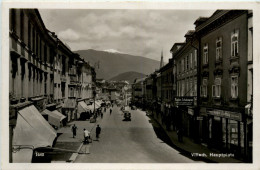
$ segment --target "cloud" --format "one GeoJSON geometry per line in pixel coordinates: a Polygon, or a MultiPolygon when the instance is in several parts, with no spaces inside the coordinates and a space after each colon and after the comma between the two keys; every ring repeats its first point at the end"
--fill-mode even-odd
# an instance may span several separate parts
{"type": "Polygon", "coordinates": [[[58,33],[58,37],[63,40],[68,41],[70,42],[79,40],[80,36],[78,33],[73,30],[69,28],[63,31],[61,31],[58,33]]]}
{"type": "Polygon", "coordinates": [[[126,53],[145,57],[160,60],[161,50],[164,49],[165,62],[171,57],[170,49],[175,42],[184,42],[184,34],[189,30],[194,28],[193,22],[200,16],[209,16],[215,11],[197,10],[147,10],[107,9],[40,9],[40,13],[47,28],[52,31],[57,32],[59,37],[70,46],[72,50],[94,49],[98,50],[111,49],[116,49],[119,51],[123,51],[126,53]]]}

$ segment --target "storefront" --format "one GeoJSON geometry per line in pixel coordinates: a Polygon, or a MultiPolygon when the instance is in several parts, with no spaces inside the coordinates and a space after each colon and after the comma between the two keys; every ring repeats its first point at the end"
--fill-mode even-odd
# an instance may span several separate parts
{"type": "Polygon", "coordinates": [[[78,104],[77,115],[77,119],[82,120],[90,119],[90,110],[87,105],[84,101],[80,101],[78,104]]]}
{"type": "Polygon", "coordinates": [[[208,130],[209,146],[216,148],[223,151],[228,151],[234,153],[236,157],[240,157],[244,152],[245,141],[244,136],[245,132],[244,131],[244,124],[242,121],[242,113],[229,111],[225,110],[211,109],[207,109],[208,119],[208,130]]]}
{"type": "Polygon", "coordinates": [[[64,121],[66,118],[66,116],[65,116],[56,110],[52,111],[50,111],[47,109],[46,109],[40,113],[43,115],[44,118],[46,114],[47,115],[47,119],[46,119],[49,123],[51,125],[56,129],[58,129],[64,126],[64,121]]]}

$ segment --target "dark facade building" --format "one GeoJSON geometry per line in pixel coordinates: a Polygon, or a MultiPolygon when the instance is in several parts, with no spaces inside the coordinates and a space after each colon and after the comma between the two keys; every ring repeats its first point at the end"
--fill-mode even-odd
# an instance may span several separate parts
{"type": "Polygon", "coordinates": [[[195,120],[198,115],[197,110],[198,110],[197,105],[197,63],[198,43],[197,39],[193,36],[195,31],[191,30],[184,35],[186,39],[185,43],[178,43],[174,44],[173,48],[177,46],[179,48],[172,50],[172,54],[176,68],[175,74],[176,76],[177,97],[192,97],[194,100],[194,104],[190,106],[179,106],[175,109],[177,113],[175,119],[177,119],[176,124],[176,128],[182,128],[184,134],[194,139],[198,137],[199,125],[199,121],[195,120]]]}
{"type": "Polygon", "coordinates": [[[161,104],[162,118],[162,122],[166,123],[167,129],[170,129],[171,125],[173,121],[173,96],[174,96],[176,92],[173,88],[174,81],[173,68],[173,60],[169,58],[169,62],[159,70],[161,74],[161,100],[162,100],[161,104]]]}
{"type": "MultiPolygon", "coordinates": [[[[183,43],[175,43],[171,49],[172,57],[165,66],[163,62],[163,56],[161,56],[160,69],[154,72],[153,84],[156,103],[155,107],[156,117],[162,125],[166,125],[168,130],[175,130],[181,128],[186,136],[191,138],[194,142],[201,143],[205,146],[218,150],[224,153],[233,153],[237,159],[242,159],[248,162],[252,162],[253,106],[253,13],[249,10],[217,10],[209,17],[199,17],[195,22],[195,31],[188,31],[185,35],[186,41],[183,43]],[[194,104],[177,104],[174,99],[193,98],[194,104]]],[[[150,102],[151,90],[151,83],[149,76],[143,84],[143,94],[150,102]]]]}
{"type": "Polygon", "coordinates": [[[247,97],[248,61],[248,50],[252,50],[248,46],[248,34],[250,33],[250,29],[248,26],[248,21],[252,16],[252,14],[245,10],[221,10],[215,12],[212,16],[204,21],[202,21],[200,17],[195,23],[196,27],[196,33],[199,38],[200,62],[200,100],[200,114],[207,120],[206,125],[206,129],[203,133],[204,140],[212,147],[227,151],[229,150],[237,156],[245,157],[251,149],[248,144],[248,127],[247,116],[245,113],[245,107],[248,103],[247,97]]]}

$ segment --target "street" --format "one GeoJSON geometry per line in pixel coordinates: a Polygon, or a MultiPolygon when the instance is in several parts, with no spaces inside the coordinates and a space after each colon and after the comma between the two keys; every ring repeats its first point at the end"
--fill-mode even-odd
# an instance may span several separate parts
{"type": "Polygon", "coordinates": [[[108,108],[106,113],[104,113],[104,117],[98,123],[102,128],[100,137],[99,141],[95,141],[95,132],[94,128],[91,133],[92,139],[93,137],[93,142],[87,145],[82,147],[81,152],[87,151],[88,154],[79,154],[74,163],[177,163],[179,162],[184,163],[195,162],[192,160],[187,158],[182,155],[177,151],[169,146],[157,137],[149,120],[150,120],[145,114],[145,112],[138,110],[130,110],[132,118],[132,121],[123,121],[123,114],[119,107],[114,106],[113,111],[110,116],[108,108]]]}

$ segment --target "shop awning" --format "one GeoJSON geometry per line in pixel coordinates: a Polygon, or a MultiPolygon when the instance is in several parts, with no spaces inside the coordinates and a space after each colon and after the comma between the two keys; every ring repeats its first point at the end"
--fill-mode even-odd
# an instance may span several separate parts
{"type": "MultiPolygon", "coordinates": [[[[93,112],[94,110],[94,103],[91,104],[93,105],[87,105],[87,108],[93,112]]],[[[95,104],[95,109],[96,111],[99,107],[100,109],[100,105],[95,104]]]]}
{"type": "Polygon", "coordinates": [[[60,122],[61,121],[67,117],[63,115],[63,114],[56,110],[55,110],[51,112],[56,115],[58,117],[59,117],[60,122]]]}
{"type": "Polygon", "coordinates": [[[82,101],[78,103],[78,112],[82,113],[80,112],[86,112],[90,110],[87,105],[84,101],[82,101]]]}
{"type": "Polygon", "coordinates": [[[101,107],[101,102],[99,101],[95,101],[95,107],[97,108],[101,107]]]}
{"type": "Polygon", "coordinates": [[[51,146],[52,146],[53,142],[57,135],[56,132],[50,125],[43,117],[35,107],[35,106],[31,105],[31,106],[25,108],[19,111],[17,117],[17,123],[14,129],[13,140],[13,146],[16,150],[16,152],[13,152],[13,162],[18,162],[22,163],[31,162],[32,156],[32,148],[51,146]],[[19,148],[21,149],[16,149],[19,148]]]}
{"type": "Polygon", "coordinates": [[[92,109],[88,108],[87,104],[83,101],[82,101],[78,103],[78,109],[77,116],[80,117],[80,114],[83,112],[87,112],[91,110],[92,109]]]}
{"type": "Polygon", "coordinates": [[[66,118],[65,116],[60,113],[56,110],[52,112],[47,109],[46,109],[41,113],[43,114],[47,114],[48,116],[48,122],[52,125],[56,126],[56,127],[60,128],[61,122],[64,118],[66,118]]]}

